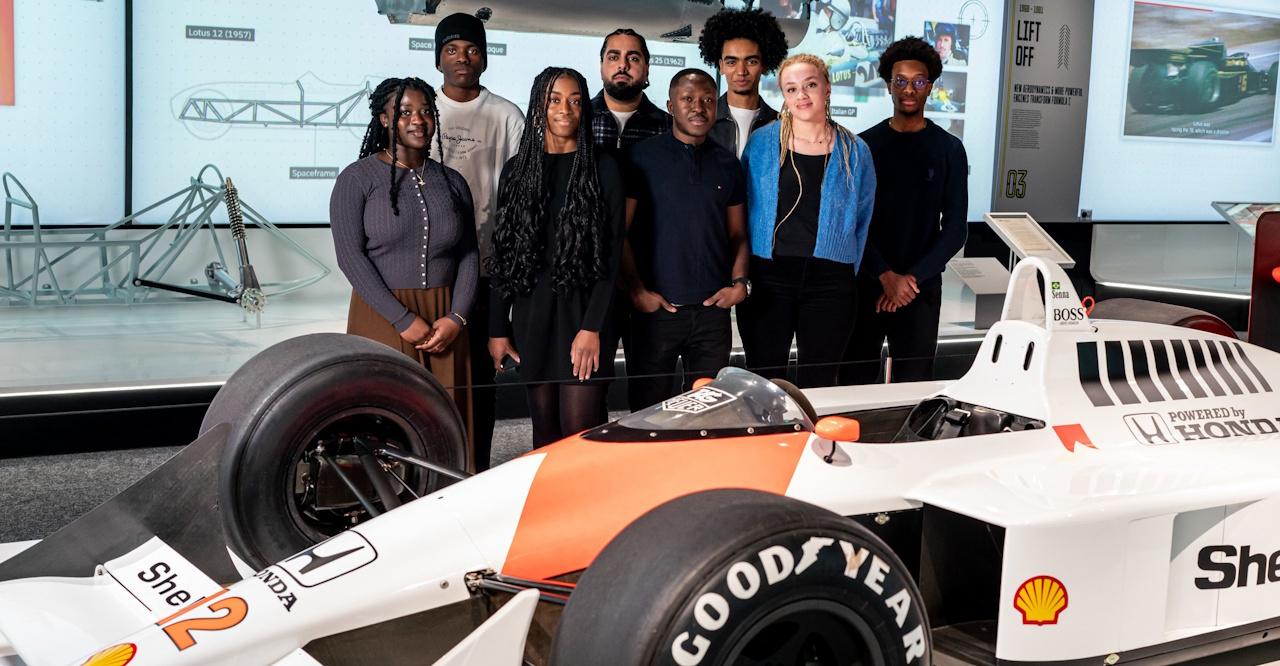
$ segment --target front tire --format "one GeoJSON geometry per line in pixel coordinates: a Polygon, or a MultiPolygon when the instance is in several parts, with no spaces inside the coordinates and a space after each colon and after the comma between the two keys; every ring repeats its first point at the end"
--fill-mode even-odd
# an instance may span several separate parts
{"type": "Polygon", "coordinates": [[[930,636],[920,594],[903,563],[882,541],[852,521],[815,506],[789,498],[745,490],[714,490],[677,498],[643,515],[610,543],[584,573],[565,608],[552,648],[551,664],[673,664],[681,666],[784,663],[883,665],[932,663],[930,636]]]}
{"type": "MultiPolygon", "coordinates": [[[[445,389],[425,368],[383,345],[357,336],[326,333],[292,338],[262,351],[234,373],[215,397],[201,425],[202,433],[223,422],[231,424],[220,472],[221,513],[230,546],[246,563],[259,568],[305,549],[369,517],[351,497],[343,496],[329,467],[321,462],[321,452],[349,465],[348,476],[363,481],[371,475],[360,464],[355,437],[422,458],[447,468],[464,469],[466,457],[465,430],[459,412],[445,389]]],[[[399,479],[385,479],[401,500],[408,501],[443,486],[448,480],[414,467],[385,465],[384,469],[399,479]]],[[[389,507],[367,489],[379,509],[389,507]]]]}

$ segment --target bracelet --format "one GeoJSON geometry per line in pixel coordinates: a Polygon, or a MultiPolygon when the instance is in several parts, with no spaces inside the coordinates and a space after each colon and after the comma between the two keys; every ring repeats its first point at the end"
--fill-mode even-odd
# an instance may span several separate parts
{"type": "Polygon", "coordinates": [[[461,326],[465,327],[467,324],[467,320],[459,314],[455,312],[450,312],[447,316],[452,318],[456,320],[461,326]]]}

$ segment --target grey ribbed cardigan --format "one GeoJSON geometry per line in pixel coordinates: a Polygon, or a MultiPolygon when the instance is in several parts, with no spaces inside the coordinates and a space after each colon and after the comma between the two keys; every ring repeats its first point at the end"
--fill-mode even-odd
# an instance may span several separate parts
{"type": "Polygon", "coordinates": [[[338,176],[330,200],[330,219],[338,265],[358,295],[401,333],[413,322],[414,314],[393,296],[391,289],[452,287],[452,312],[468,317],[476,295],[479,267],[472,198],[468,185],[458,172],[429,159],[424,174],[425,186],[420,188],[408,169],[397,168],[399,216],[394,215],[390,202],[390,166],[372,155],[347,166],[338,176]],[[460,201],[455,207],[447,177],[460,201]]]}

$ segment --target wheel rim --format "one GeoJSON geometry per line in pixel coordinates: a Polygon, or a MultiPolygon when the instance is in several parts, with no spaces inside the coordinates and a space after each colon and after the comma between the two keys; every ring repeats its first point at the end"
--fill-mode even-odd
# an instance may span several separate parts
{"type": "MultiPolygon", "coordinates": [[[[290,449],[297,452],[284,469],[283,490],[287,494],[290,517],[299,531],[314,542],[322,541],[370,518],[369,513],[353,500],[340,506],[328,506],[318,501],[327,481],[332,482],[333,471],[316,472],[324,467],[319,458],[320,450],[340,461],[347,461],[358,453],[356,440],[367,443],[376,442],[378,446],[398,449],[416,456],[427,457],[426,442],[406,420],[391,411],[373,407],[357,407],[330,415],[308,430],[290,449]]],[[[386,477],[403,502],[414,499],[405,486],[418,496],[433,491],[440,483],[438,475],[412,466],[392,465],[386,471],[386,477]]],[[[382,512],[386,507],[376,493],[371,490],[363,494],[382,512]]],[[[347,470],[348,475],[360,481],[368,481],[367,474],[361,469],[347,470]]]]}
{"type": "Polygon", "coordinates": [[[884,657],[876,647],[878,641],[870,625],[850,608],[833,601],[822,599],[808,599],[792,602],[772,611],[754,623],[728,653],[724,663],[756,666],[884,666],[884,657]]]}

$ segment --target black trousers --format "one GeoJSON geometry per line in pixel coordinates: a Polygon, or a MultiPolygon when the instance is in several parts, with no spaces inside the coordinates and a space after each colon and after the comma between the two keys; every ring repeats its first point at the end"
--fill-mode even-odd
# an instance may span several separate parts
{"type": "Polygon", "coordinates": [[[477,472],[489,469],[495,418],[496,397],[494,365],[488,351],[488,332],[490,280],[486,277],[480,277],[476,292],[477,296],[466,329],[470,344],[471,366],[473,434],[475,462],[475,468],[477,472]]]}
{"type": "Polygon", "coordinates": [[[854,266],[817,258],[777,257],[767,260],[752,256],[750,272],[753,285],[752,295],[738,307],[738,324],[748,367],[766,377],[781,377],[786,375],[792,338],[796,340],[797,354],[796,383],[803,388],[835,385],[838,369],[854,324],[856,291],[854,266]]]}
{"type": "Polygon", "coordinates": [[[924,381],[933,379],[933,368],[937,345],[937,338],[941,300],[941,283],[924,287],[912,302],[894,312],[875,312],[875,304],[883,292],[878,280],[862,278],[858,280],[858,305],[856,322],[840,376],[841,384],[866,384],[878,382],[882,372],[879,362],[884,341],[888,340],[888,356],[893,359],[890,379],[895,382],[924,381]]]}
{"type": "Polygon", "coordinates": [[[627,356],[629,408],[634,412],[676,395],[673,381],[677,358],[683,359],[684,375],[680,390],[688,390],[697,378],[714,376],[722,368],[729,364],[731,343],[730,309],[698,304],[678,307],[675,314],[661,308],[652,313],[632,312],[631,348],[627,356]]]}

